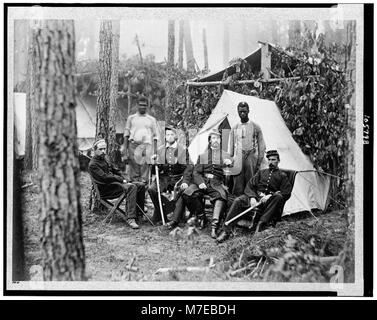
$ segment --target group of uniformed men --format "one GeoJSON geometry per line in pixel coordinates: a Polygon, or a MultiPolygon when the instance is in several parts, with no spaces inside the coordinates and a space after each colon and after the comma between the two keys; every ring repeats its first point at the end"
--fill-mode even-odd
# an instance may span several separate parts
{"type": "MultiPolygon", "coordinates": [[[[266,155],[269,165],[268,169],[258,170],[264,157],[266,147],[261,129],[258,125],[249,119],[249,106],[245,101],[237,105],[240,122],[230,130],[228,152],[221,149],[221,133],[217,130],[213,130],[209,133],[208,146],[205,153],[201,154],[195,164],[186,161],[186,146],[179,143],[176,130],[171,127],[165,127],[165,143],[152,153],[151,162],[159,177],[157,186],[157,178],[147,189],[154,206],[154,211],[151,219],[156,224],[160,223],[163,213],[165,222],[169,213],[173,212],[166,225],[168,229],[174,229],[185,217],[186,208],[197,221],[199,229],[204,229],[207,223],[205,211],[205,197],[213,204],[211,227],[211,237],[222,243],[229,237],[233,223],[224,224],[249,207],[258,205],[261,215],[255,231],[260,232],[269,223],[280,219],[284,203],[289,197],[292,188],[286,174],[278,168],[279,155],[276,150],[267,151],[266,155]],[[233,177],[232,189],[230,191],[225,182],[227,169],[231,168],[237,160],[241,165],[239,173],[233,177]],[[222,232],[218,235],[220,220],[225,217],[222,232]],[[172,192],[171,200],[162,195],[168,191],[172,192]]],[[[121,182],[127,191],[126,205],[127,221],[130,227],[138,229],[137,219],[144,207],[144,199],[150,167],[147,161],[140,161],[153,147],[153,141],[158,135],[157,120],[147,113],[147,100],[142,98],[138,102],[138,112],[128,117],[124,135],[124,143],[121,150],[123,160],[129,160],[129,182],[124,179],[121,172],[105,158],[107,143],[103,140],[96,141],[93,147],[94,155],[89,165],[89,172],[94,180],[100,183],[99,188],[101,196],[109,199],[118,197],[122,192],[120,185],[110,185],[111,182],[121,182]]]]}

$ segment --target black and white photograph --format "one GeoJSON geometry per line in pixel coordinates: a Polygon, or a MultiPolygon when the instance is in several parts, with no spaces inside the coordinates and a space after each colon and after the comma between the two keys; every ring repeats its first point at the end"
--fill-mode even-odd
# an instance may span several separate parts
{"type": "Polygon", "coordinates": [[[200,295],[264,292],[319,292],[340,296],[365,296],[365,225],[364,170],[364,148],[371,147],[373,133],[369,130],[374,114],[364,109],[365,69],[365,15],[374,7],[362,4],[254,6],[209,5],[75,4],[14,4],[5,5],[6,96],[4,126],[6,163],[4,175],[5,255],[5,290],[10,293],[46,292],[110,291],[125,295],[130,292],[195,292],[200,295]]]}

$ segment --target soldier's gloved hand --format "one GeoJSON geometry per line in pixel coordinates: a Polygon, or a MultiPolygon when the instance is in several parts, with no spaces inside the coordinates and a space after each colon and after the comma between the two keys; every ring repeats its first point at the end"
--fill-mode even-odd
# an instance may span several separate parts
{"type": "Polygon", "coordinates": [[[188,188],[188,184],[186,183],[182,183],[180,187],[182,191],[183,190],[184,190],[188,188]]]}
{"type": "Polygon", "coordinates": [[[232,164],[232,160],[228,159],[225,159],[223,163],[224,163],[225,166],[230,166],[232,164]]]}
{"type": "Polygon", "coordinates": [[[199,189],[207,189],[207,187],[205,183],[201,183],[199,186],[199,189]]]}
{"type": "Polygon", "coordinates": [[[158,155],[157,157],[157,154],[155,154],[151,156],[151,160],[153,164],[156,163],[158,155]]]}
{"type": "Polygon", "coordinates": [[[271,196],[271,194],[267,195],[265,195],[261,200],[262,203],[266,203],[271,196]]]}
{"type": "Polygon", "coordinates": [[[250,198],[250,205],[251,207],[256,205],[257,204],[257,200],[254,198],[250,198]]]}

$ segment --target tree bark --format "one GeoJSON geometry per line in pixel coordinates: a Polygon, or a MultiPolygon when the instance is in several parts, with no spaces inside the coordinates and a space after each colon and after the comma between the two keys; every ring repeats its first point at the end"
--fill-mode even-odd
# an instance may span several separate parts
{"type": "Polygon", "coordinates": [[[229,63],[229,47],[230,49],[229,42],[229,26],[227,22],[225,20],[223,27],[223,63],[224,67],[227,67],[229,63]]]}
{"type": "Polygon", "coordinates": [[[175,25],[174,20],[169,20],[168,23],[168,60],[167,58],[168,65],[171,69],[174,65],[174,61],[175,43],[175,25]]]}
{"type": "Polygon", "coordinates": [[[30,170],[31,169],[36,170],[38,167],[39,145],[39,119],[37,115],[37,106],[39,105],[40,89],[41,56],[41,47],[37,37],[40,37],[40,22],[32,21],[29,29],[28,62],[27,90],[26,105],[26,118],[25,163],[25,168],[30,170]]]}
{"type": "Polygon", "coordinates": [[[116,153],[118,149],[118,146],[116,142],[116,120],[118,113],[118,107],[117,103],[118,93],[118,82],[119,60],[119,48],[120,26],[120,22],[120,20],[112,21],[112,33],[111,37],[112,41],[111,50],[111,72],[110,95],[109,123],[108,149],[109,158],[111,162],[116,163],[116,153]]]}
{"type": "Polygon", "coordinates": [[[187,70],[190,72],[195,72],[195,61],[193,51],[192,41],[191,34],[190,25],[189,21],[185,20],[184,23],[184,34],[185,46],[186,56],[187,70]]]}
{"type": "MultiPolygon", "coordinates": [[[[99,79],[96,116],[96,132],[95,139],[105,139],[107,146],[107,153],[111,161],[115,160],[116,146],[116,125],[118,86],[119,44],[119,35],[120,21],[114,22],[110,20],[101,21],[100,31],[99,66],[99,79]]],[[[92,211],[97,211],[101,208],[100,203],[96,200],[92,189],[89,205],[92,211]]]]}
{"type": "Polygon", "coordinates": [[[85,256],[82,235],[82,223],[80,199],[78,150],[77,143],[76,111],[75,49],[73,20],[46,20],[37,40],[42,50],[41,86],[41,93],[38,113],[40,117],[40,155],[39,159],[41,195],[42,249],[43,278],[48,281],[65,280],[85,281],[85,256]]]}
{"type": "Polygon", "coordinates": [[[181,20],[179,22],[179,41],[178,58],[178,68],[182,70],[183,68],[183,55],[184,37],[184,22],[185,21],[181,20]]]}
{"type": "Polygon", "coordinates": [[[205,73],[208,73],[209,69],[208,58],[208,51],[207,42],[206,33],[206,29],[203,29],[203,40],[204,56],[204,69],[205,73]]]}

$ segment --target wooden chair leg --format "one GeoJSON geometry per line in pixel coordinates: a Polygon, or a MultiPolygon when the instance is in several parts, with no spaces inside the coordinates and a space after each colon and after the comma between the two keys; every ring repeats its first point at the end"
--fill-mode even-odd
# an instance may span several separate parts
{"type": "Polygon", "coordinates": [[[109,223],[111,223],[113,219],[114,215],[116,211],[121,210],[118,208],[119,206],[126,196],[126,193],[123,193],[117,200],[114,204],[110,204],[108,202],[107,205],[104,203],[106,207],[111,208],[111,209],[108,215],[103,219],[102,223],[105,223],[106,221],[109,217],[111,218],[109,223]]]}

